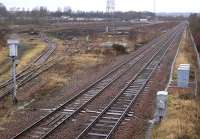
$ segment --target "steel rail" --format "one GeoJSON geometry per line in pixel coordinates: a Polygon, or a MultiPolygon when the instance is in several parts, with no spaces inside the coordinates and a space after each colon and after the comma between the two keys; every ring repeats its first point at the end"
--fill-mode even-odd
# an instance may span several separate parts
{"type": "MultiPolygon", "coordinates": [[[[24,130],[13,138],[16,138],[20,136],[20,135],[24,134],[24,131],[25,133],[28,129],[29,130],[35,126],[40,122],[46,118],[53,114],[57,111],[58,111],[68,103],[75,99],[81,94],[85,91],[83,90],[84,91],[80,91],[82,92],[71,99],[61,106],[55,111],[52,112],[43,118],[36,122],[32,125],[24,130]]],[[[104,76],[98,80],[96,81],[98,82],[96,82],[90,86],[89,87],[93,86],[100,81],[106,77],[117,69],[121,67],[121,65],[127,64],[125,63],[127,62],[123,63],[115,69],[107,74],[105,75],[107,76],[104,76]]],[[[86,92],[88,89],[85,89],[86,92]]]]}
{"type": "MultiPolygon", "coordinates": [[[[133,68],[129,67],[131,68],[128,68],[125,72],[121,73],[118,77],[113,80],[104,87],[99,92],[93,96],[79,107],[78,106],[77,110],[72,113],[68,116],[66,115],[62,115],[64,116],[57,118],[59,119],[53,119],[56,120],[52,122],[56,123],[54,122],[57,121],[55,122],[59,121],[59,124],[55,126],[50,130],[44,134],[44,135],[40,137],[41,139],[46,137],[50,134],[62,124],[67,120],[68,120],[74,116],[74,115],[78,113],[82,110],[92,101],[98,96],[108,87],[114,82],[118,79],[128,71],[129,71],[133,68]],[[66,116],[68,117],[65,117],[66,116]]],[[[139,62],[143,61],[141,60],[145,61],[143,60],[145,59],[141,58],[137,60],[137,62],[141,61],[139,62]]],[[[146,58],[145,60],[149,59],[147,58],[149,57],[145,57],[146,58]]],[[[135,67],[134,65],[131,67],[135,67]]]]}
{"type": "MultiPolygon", "coordinates": [[[[19,82],[18,84],[18,88],[22,87],[22,85],[24,85],[33,79],[38,76],[42,73],[47,70],[55,64],[48,66],[49,62],[45,63],[44,63],[48,58],[56,49],[57,48],[55,44],[47,44],[49,45],[49,49],[45,52],[44,52],[35,59],[32,63],[19,73],[17,75],[17,82],[19,82]],[[39,70],[44,67],[45,66],[48,68],[45,68],[40,71],[39,70]]],[[[0,85],[0,91],[3,91],[0,94],[0,101],[4,99],[6,97],[11,93],[13,89],[11,85],[12,85],[12,80],[10,79],[0,85]]],[[[51,59],[50,63],[52,61],[51,59]]]]}
{"type": "MultiPolygon", "coordinates": [[[[29,127],[27,128],[16,136],[17,137],[19,135],[23,134],[23,132],[28,130],[32,127],[33,127],[39,122],[43,119],[45,118],[42,118],[42,119],[38,121],[29,127]]],[[[127,62],[128,62],[127,60],[126,62],[121,64],[121,65],[117,67],[112,71],[107,74],[106,75],[106,76],[105,76],[96,82],[99,82],[100,81],[111,73],[115,70],[116,70],[126,63],[127,62]]],[[[71,99],[66,103],[68,103],[73,100],[77,98],[77,96],[79,96],[81,94],[83,93],[81,93],[71,99]]],[[[63,106],[64,108],[64,105],[60,107],[59,106],[58,110],[62,108],[63,106]]],[[[51,114],[55,113],[53,112],[51,113],[49,114],[51,114]]],[[[85,89],[86,92],[88,90],[86,89],[85,89]]],[[[142,51],[138,54],[139,55],[142,51]]],[[[85,90],[82,91],[80,92],[84,92],[83,91],[85,90]]],[[[93,86],[95,85],[90,85],[93,86]]],[[[157,40],[156,38],[155,40],[157,40]]],[[[152,40],[152,42],[153,42],[153,41],[152,40]]],[[[141,48],[141,50],[142,50],[142,49],[141,48]]],[[[130,58],[130,60],[131,60],[131,59],[130,58]]],[[[95,84],[95,83],[94,82],[94,84],[95,84]]],[[[89,85],[89,87],[90,87],[90,86],[89,85]]],[[[47,116],[48,116],[48,115],[47,114],[47,116]]],[[[45,117],[46,117],[46,116],[45,115],[45,117]]]]}
{"type": "MultiPolygon", "coordinates": [[[[35,69],[32,70],[25,75],[22,76],[24,76],[21,80],[19,77],[17,85],[18,89],[20,88],[27,83],[38,76],[45,71],[46,71],[54,65],[55,65],[56,61],[51,60],[51,62],[50,60],[47,64],[46,62],[45,64],[40,66],[35,69]],[[51,63],[52,62],[54,63],[51,63]]],[[[0,89],[2,92],[0,93],[0,101],[1,101],[6,97],[12,93],[13,88],[8,86],[13,84],[10,84],[5,87],[3,88],[6,88],[2,91],[2,88],[0,89]]]]}
{"type": "MultiPolygon", "coordinates": [[[[141,76],[142,71],[145,71],[145,69],[154,59],[157,60],[160,58],[159,62],[154,67],[148,75],[148,78],[140,85],[142,85],[134,96],[133,96],[132,100],[126,108],[123,113],[119,118],[117,122],[115,121],[116,122],[114,126],[110,132],[111,133],[104,135],[106,134],[92,134],[94,135],[93,138],[96,135],[99,137],[105,138],[109,138],[119,124],[126,114],[131,106],[134,102],[137,97],[142,90],[143,89],[150,78],[152,74],[161,61],[162,59],[165,55],[170,47],[171,47],[173,43],[176,39],[173,38],[172,41],[168,47],[167,46],[166,51],[164,48],[164,54],[160,57],[155,56],[161,51],[159,51],[153,56],[152,57],[149,61],[149,62],[144,65],[143,69],[141,69],[141,71],[135,75],[129,83],[109,104],[95,119],[77,138],[77,139],[81,138],[88,133],[89,130],[99,121],[102,116],[107,113],[110,108],[111,110],[111,106],[114,105],[125,92],[128,87],[130,87],[130,85],[136,81],[137,81],[137,77],[141,76]]],[[[85,138],[89,138],[88,136],[85,138]]]]}
{"type": "MultiPolygon", "coordinates": [[[[36,66],[37,69],[37,67],[42,65],[42,62],[40,62],[40,59],[43,59],[44,56],[46,58],[44,58],[43,62],[45,62],[45,61],[56,49],[57,48],[56,45],[52,44],[54,45],[51,45],[51,47],[49,46],[50,48],[42,53],[31,63],[26,67],[21,72],[17,74],[17,79],[21,78],[23,76],[27,76],[25,75],[30,73],[28,72],[30,72],[35,69],[32,68],[36,68],[32,66],[36,65],[34,66],[36,66]]],[[[12,83],[12,79],[8,79],[8,80],[0,84],[0,89],[5,87],[12,83]]]]}

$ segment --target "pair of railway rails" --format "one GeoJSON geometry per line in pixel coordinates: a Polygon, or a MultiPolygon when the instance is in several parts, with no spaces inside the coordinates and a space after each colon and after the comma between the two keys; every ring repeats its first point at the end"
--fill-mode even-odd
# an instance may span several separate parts
{"type": "Polygon", "coordinates": [[[153,73],[156,69],[170,48],[175,48],[178,44],[181,38],[183,32],[186,26],[184,22],[169,31],[163,35],[155,39],[148,44],[144,46],[137,51],[126,61],[117,66],[111,71],[83,90],[81,91],[61,105],[54,110],[25,129],[15,136],[14,135],[13,139],[24,138],[38,138],[42,139],[47,137],[55,132],[60,126],[73,117],[80,114],[82,110],[86,109],[88,105],[92,102],[94,102],[97,97],[116,81],[125,74],[131,72],[135,72],[135,74],[130,81],[126,82],[124,86],[107,106],[103,108],[101,112],[91,116],[91,122],[86,125],[85,129],[75,138],[80,139],[80,138],[95,139],[107,139],[111,137],[114,132],[126,116],[132,106],[150,79],[153,73]],[[136,67],[140,67],[139,71],[136,67]]]}
{"type": "MultiPolygon", "coordinates": [[[[16,75],[17,83],[17,87],[19,88],[21,87],[30,81],[35,78],[42,73],[47,70],[55,64],[56,60],[51,60],[47,61],[50,56],[56,49],[56,45],[53,43],[49,43],[48,45],[48,49],[45,51],[40,55],[30,64],[23,70],[19,73],[16,75]]],[[[13,89],[13,83],[11,78],[0,85],[0,101],[4,99],[6,97],[12,93],[13,89]]]]}

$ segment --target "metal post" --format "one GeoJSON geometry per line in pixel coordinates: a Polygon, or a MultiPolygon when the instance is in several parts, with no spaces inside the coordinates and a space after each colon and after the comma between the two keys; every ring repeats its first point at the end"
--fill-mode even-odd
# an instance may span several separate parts
{"type": "Polygon", "coordinates": [[[12,70],[13,84],[13,92],[12,96],[13,104],[16,104],[17,102],[17,96],[16,98],[17,90],[16,77],[16,57],[12,57],[13,69],[12,70]]]}
{"type": "Polygon", "coordinates": [[[111,26],[114,31],[114,20],[112,19],[114,19],[113,15],[114,17],[115,4],[115,0],[107,0],[106,9],[106,13],[109,14],[110,14],[111,18],[111,25],[108,24],[110,23],[107,23],[106,28],[106,32],[109,32],[111,30],[111,26]]]}
{"type": "Polygon", "coordinates": [[[194,94],[196,98],[198,91],[198,84],[197,71],[195,71],[195,84],[194,82],[195,86],[195,89],[194,94]]]}
{"type": "Polygon", "coordinates": [[[154,0],[153,3],[153,11],[155,15],[154,19],[154,23],[158,22],[157,21],[156,12],[156,0],[154,0]]]}
{"type": "Polygon", "coordinates": [[[16,60],[18,53],[18,48],[17,50],[19,42],[19,41],[15,39],[9,39],[8,41],[7,39],[7,43],[9,48],[9,55],[12,61],[13,66],[12,69],[13,86],[12,92],[12,96],[13,104],[16,104],[17,103],[17,99],[16,95],[17,91],[16,76],[16,60]]]}

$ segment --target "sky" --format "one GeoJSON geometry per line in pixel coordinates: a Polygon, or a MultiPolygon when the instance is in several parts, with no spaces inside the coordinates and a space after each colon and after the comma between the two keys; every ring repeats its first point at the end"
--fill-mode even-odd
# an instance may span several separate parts
{"type": "MultiPolygon", "coordinates": [[[[69,6],[74,11],[80,10],[83,11],[105,11],[106,9],[106,0],[0,0],[0,3],[2,3],[7,6],[9,10],[10,7],[25,7],[25,9],[31,9],[38,6],[44,6],[48,8],[50,10],[54,10],[54,11],[58,9],[58,7],[62,8],[69,6]]],[[[200,12],[200,0],[155,0],[156,1],[156,12],[200,12]]],[[[154,7],[153,0],[115,0],[115,10],[118,11],[149,11],[153,12],[154,7]]]]}

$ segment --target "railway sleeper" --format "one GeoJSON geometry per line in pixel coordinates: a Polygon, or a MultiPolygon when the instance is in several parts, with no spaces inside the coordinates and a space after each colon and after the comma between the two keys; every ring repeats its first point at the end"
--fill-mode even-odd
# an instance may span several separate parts
{"type": "Polygon", "coordinates": [[[135,91],[126,92],[126,90],[124,94],[123,92],[123,96],[126,97],[131,98],[137,94],[135,91]]]}
{"type": "MultiPolygon", "coordinates": [[[[131,100],[131,97],[129,97],[123,94],[124,95],[120,96],[120,98],[122,101],[125,100],[131,100]]],[[[129,95],[132,95],[130,92],[129,95]]],[[[117,99],[117,101],[118,101],[118,100],[117,99]]],[[[121,102],[121,101],[120,100],[120,102],[121,102]]]]}
{"type": "Polygon", "coordinates": [[[57,122],[61,120],[65,117],[66,117],[66,114],[59,113],[59,115],[55,117],[53,117],[43,125],[46,126],[52,126],[56,124],[57,122]]]}
{"type": "Polygon", "coordinates": [[[107,130],[103,128],[93,128],[92,126],[91,131],[90,133],[94,133],[103,134],[108,134],[110,130],[107,129],[107,130]]]}
{"type": "Polygon", "coordinates": [[[99,118],[98,123],[108,124],[115,125],[117,122],[117,120],[104,119],[100,119],[99,118]]]}
{"type": "Polygon", "coordinates": [[[125,107],[124,107],[118,106],[119,107],[112,106],[111,109],[114,110],[119,111],[123,111],[127,108],[125,107]]]}
{"type": "Polygon", "coordinates": [[[108,112],[120,114],[121,114],[125,111],[121,111],[110,109],[109,108],[108,112]]]}
{"type": "Polygon", "coordinates": [[[100,126],[96,125],[93,127],[92,128],[93,131],[102,132],[103,131],[104,132],[106,130],[110,130],[114,127],[112,126],[108,126],[102,125],[100,126]]]}
{"type": "Polygon", "coordinates": [[[123,92],[123,95],[126,99],[127,97],[131,98],[137,94],[137,92],[135,91],[129,91],[128,93],[126,90],[124,94],[123,92]]]}
{"type": "Polygon", "coordinates": [[[116,103],[112,105],[115,107],[120,107],[118,106],[123,107],[125,108],[129,106],[128,105],[129,103],[126,104],[122,103],[116,103]]]}
{"type": "Polygon", "coordinates": [[[67,113],[71,114],[76,110],[70,109],[63,109],[64,112],[69,112],[67,113]]]}
{"type": "Polygon", "coordinates": [[[125,91],[126,93],[130,93],[139,91],[139,88],[134,88],[136,89],[131,88],[127,88],[125,91]]]}
{"type": "Polygon", "coordinates": [[[94,95],[95,91],[92,89],[89,90],[85,93],[89,95],[94,95]]]}
{"type": "Polygon", "coordinates": [[[118,102],[115,102],[120,104],[121,104],[121,102],[125,103],[129,103],[128,104],[132,101],[130,100],[125,100],[120,98],[119,97],[118,102]],[[119,102],[120,102],[120,103],[119,103],[119,102]]]}
{"type": "Polygon", "coordinates": [[[84,96],[84,98],[82,99],[89,100],[93,97],[84,96]]]}
{"type": "Polygon", "coordinates": [[[133,87],[129,87],[124,91],[131,91],[131,92],[135,90],[135,91],[139,90],[140,86],[135,86],[133,87]]]}
{"type": "Polygon", "coordinates": [[[107,116],[103,116],[102,119],[113,120],[118,120],[120,118],[118,117],[119,118],[113,117],[109,116],[111,117],[107,116]]]}
{"type": "Polygon", "coordinates": [[[35,138],[39,138],[46,133],[46,131],[48,131],[49,129],[48,127],[48,130],[47,129],[46,127],[44,131],[44,128],[41,127],[31,133],[29,136],[30,137],[35,138]]]}
{"type": "Polygon", "coordinates": [[[94,139],[95,138],[95,139],[102,139],[98,137],[102,137],[103,138],[107,137],[107,134],[99,134],[99,133],[88,133],[88,135],[85,137],[85,139],[92,138],[94,139]],[[89,136],[88,135],[89,135],[89,136]]]}
{"type": "Polygon", "coordinates": [[[98,92],[102,90],[102,87],[101,89],[93,88],[92,90],[92,94],[96,94],[98,92]]]}
{"type": "Polygon", "coordinates": [[[83,94],[83,96],[92,97],[95,95],[93,94],[89,94],[85,93],[87,94],[83,94]]]}

